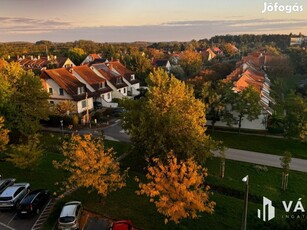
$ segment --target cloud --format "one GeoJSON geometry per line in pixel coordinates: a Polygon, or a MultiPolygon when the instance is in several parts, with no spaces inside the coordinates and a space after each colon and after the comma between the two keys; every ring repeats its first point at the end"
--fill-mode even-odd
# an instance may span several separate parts
{"type": "Polygon", "coordinates": [[[307,28],[307,20],[268,19],[262,18],[248,19],[210,20],[178,21],[168,22],[157,25],[133,26],[120,26],[76,27],[68,22],[63,22],[57,19],[53,20],[42,20],[27,18],[14,18],[0,17],[0,36],[3,41],[23,40],[24,41],[35,41],[43,39],[54,41],[72,41],[82,39],[86,39],[101,42],[121,42],[144,41],[187,41],[195,39],[209,38],[214,35],[235,34],[251,33],[255,34],[274,33],[297,33],[307,28]]]}
{"type": "Polygon", "coordinates": [[[44,32],[44,33],[56,30],[69,28],[72,24],[68,22],[63,22],[57,19],[55,20],[48,19],[46,20],[30,18],[16,17],[0,17],[0,33],[6,34],[4,33],[12,34],[17,33],[15,34],[20,34],[39,33],[44,32]]]}

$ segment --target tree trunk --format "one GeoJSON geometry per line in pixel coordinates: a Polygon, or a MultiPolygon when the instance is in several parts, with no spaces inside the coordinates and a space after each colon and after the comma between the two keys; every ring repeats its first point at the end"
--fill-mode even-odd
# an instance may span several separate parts
{"type": "Polygon", "coordinates": [[[238,134],[240,134],[241,129],[242,115],[239,116],[239,120],[238,123],[239,121],[238,127],[239,125],[238,134]]]}
{"type": "Polygon", "coordinates": [[[220,167],[220,177],[223,178],[224,178],[225,172],[225,158],[221,158],[220,167]]]}
{"type": "Polygon", "coordinates": [[[284,173],[283,171],[282,178],[282,189],[285,191],[287,189],[288,183],[288,178],[289,174],[288,173],[284,173]]]}

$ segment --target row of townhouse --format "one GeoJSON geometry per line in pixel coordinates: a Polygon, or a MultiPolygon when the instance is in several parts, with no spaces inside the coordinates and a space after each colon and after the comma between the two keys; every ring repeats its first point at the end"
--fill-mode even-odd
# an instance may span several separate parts
{"type": "MultiPolygon", "coordinates": [[[[226,80],[233,82],[233,90],[236,92],[240,92],[251,85],[259,94],[260,100],[260,104],[262,111],[258,118],[252,121],[245,118],[243,118],[241,126],[244,129],[263,130],[267,130],[267,124],[268,116],[272,115],[273,111],[271,107],[276,101],[270,96],[271,88],[271,82],[268,76],[265,71],[265,68],[270,64],[267,60],[271,59],[271,55],[260,52],[256,52],[248,55],[242,58],[242,60],[237,63],[237,67],[231,74],[227,76],[226,80]]],[[[228,127],[226,122],[219,121],[214,125],[222,127],[228,127]]],[[[283,57],[280,57],[280,60],[283,60],[283,57]]],[[[209,119],[208,124],[211,125],[210,121],[209,119]]]]}
{"type": "Polygon", "coordinates": [[[70,111],[73,113],[78,113],[83,119],[87,119],[87,111],[92,110],[95,102],[101,103],[105,107],[117,107],[119,104],[111,102],[115,97],[120,99],[128,97],[133,97],[139,94],[140,84],[134,73],[128,69],[118,61],[111,61],[113,62],[108,62],[90,65],[75,66],[68,68],[60,68],[43,70],[40,76],[45,90],[49,92],[50,96],[49,99],[49,103],[55,105],[61,101],[66,100],[72,101],[75,105],[77,111],[70,111]]]}

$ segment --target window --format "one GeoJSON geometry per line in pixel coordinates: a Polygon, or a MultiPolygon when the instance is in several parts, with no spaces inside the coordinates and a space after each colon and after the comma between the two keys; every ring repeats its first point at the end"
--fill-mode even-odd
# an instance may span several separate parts
{"type": "Polygon", "coordinates": [[[48,102],[52,105],[55,105],[55,102],[54,101],[50,101],[48,102]]]}
{"type": "Polygon", "coordinates": [[[85,108],[86,106],[86,100],[83,100],[82,103],[82,108],[85,108]]]}
{"type": "Polygon", "coordinates": [[[48,91],[50,95],[53,95],[53,89],[51,88],[50,87],[48,91]]]}
{"type": "Polygon", "coordinates": [[[85,92],[85,88],[83,87],[78,87],[78,94],[86,93],[85,92]]]}
{"type": "Polygon", "coordinates": [[[108,93],[107,95],[107,99],[110,99],[111,97],[111,93],[108,93]]]}
{"type": "Polygon", "coordinates": [[[105,88],[105,82],[100,82],[99,85],[99,89],[105,88]]]}
{"type": "Polygon", "coordinates": [[[131,81],[135,80],[135,75],[133,73],[130,78],[131,81]]]}
{"type": "Polygon", "coordinates": [[[120,78],[116,78],[116,84],[121,84],[122,83],[122,79],[120,78]]]}
{"type": "Polygon", "coordinates": [[[126,88],[124,88],[124,95],[126,92],[126,88]]]}
{"type": "Polygon", "coordinates": [[[64,96],[64,90],[61,88],[59,88],[59,95],[64,96]]]}

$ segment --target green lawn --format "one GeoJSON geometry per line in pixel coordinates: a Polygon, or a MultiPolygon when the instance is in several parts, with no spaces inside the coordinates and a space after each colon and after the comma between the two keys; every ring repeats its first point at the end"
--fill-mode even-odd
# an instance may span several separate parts
{"type": "Polygon", "coordinates": [[[275,138],[263,136],[251,135],[233,133],[221,132],[216,131],[212,134],[210,133],[213,139],[223,141],[224,145],[230,148],[233,148],[258,152],[267,153],[277,155],[283,155],[284,151],[290,151],[293,157],[301,158],[303,159],[307,159],[307,143],[302,143],[297,140],[292,140],[280,138],[275,138]]]}
{"type": "MultiPolygon", "coordinates": [[[[113,219],[131,219],[136,226],[145,229],[213,229],[240,229],[243,207],[244,184],[240,181],[247,173],[250,177],[250,197],[248,217],[248,229],[279,229],[281,225],[286,223],[285,219],[281,218],[282,211],[281,200],[292,200],[295,202],[298,198],[302,198],[303,205],[307,207],[306,199],[307,183],[307,174],[296,172],[290,172],[288,190],[284,192],[280,191],[281,170],[279,169],[268,167],[268,171],[259,171],[251,164],[238,162],[227,160],[226,165],[226,173],[224,179],[219,178],[219,160],[214,158],[207,160],[206,164],[209,174],[205,182],[211,184],[215,187],[212,191],[211,199],[216,202],[215,212],[213,215],[203,214],[199,219],[191,220],[183,220],[178,226],[172,223],[165,225],[163,216],[157,213],[154,205],[150,203],[148,198],[143,196],[138,196],[134,193],[138,186],[134,179],[135,175],[144,180],[144,174],[129,170],[129,176],[126,187],[110,194],[107,198],[102,199],[94,193],[89,194],[85,189],[79,189],[71,195],[66,197],[58,202],[53,212],[48,219],[44,229],[51,229],[55,222],[58,216],[63,203],[69,200],[81,200],[86,208],[93,211],[109,217],[113,219]],[[272,200],[277,211],[276,218],[268,223],[263,222],[257,218],[257,209],[262,207],[261,200],[263,195],[272,200]]],[[[42,140],[46,148],[45,155],[40,165],[31,171],[17,169],[9,163],[5,162],[0,162],[0,173],[5,177],[16,177],[18,181],[25,181],[30,182],[33,188],[46,188],[52,191],[57,191],[58,187],[54,185],[56,181],[60,181],[67,176],[64,172],[55,169],[52,165],[52,159],[61,160],[63,158],[59,151],[58,143],[61,143],[61,135],[55,135],[45,134],[42,140]]],[[[105,146],[109,147],[113,146],[115,150],[119,155],[129,150],[129,145],[124,143],[106,141],[105,146]]],[[[126,166],[136,164],[136,156],[128,155],[121,163],[126,166]]]]}

